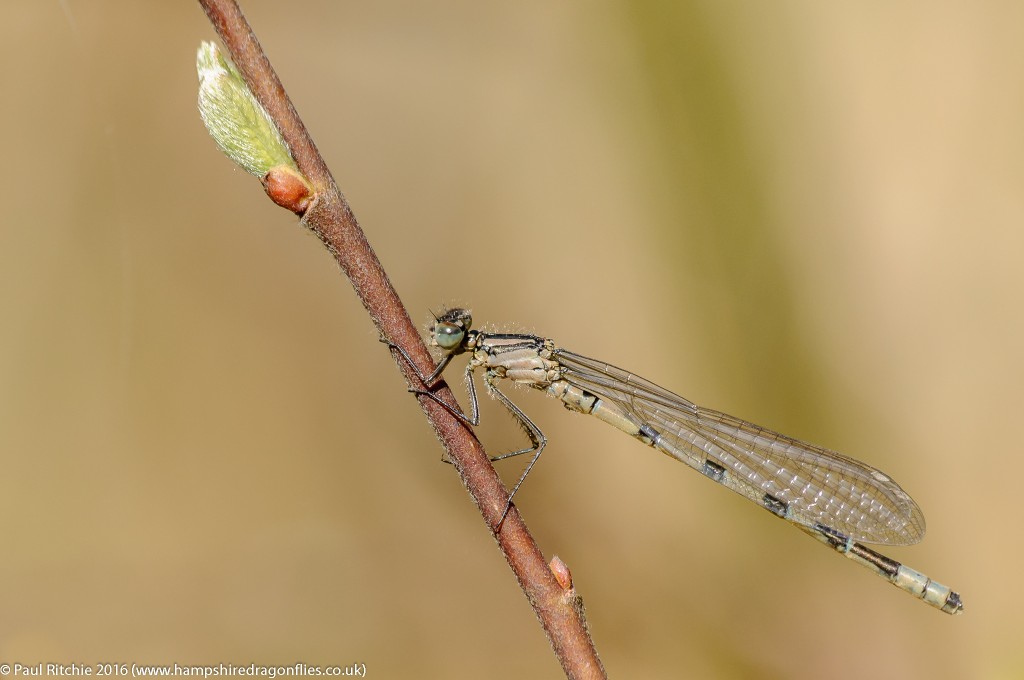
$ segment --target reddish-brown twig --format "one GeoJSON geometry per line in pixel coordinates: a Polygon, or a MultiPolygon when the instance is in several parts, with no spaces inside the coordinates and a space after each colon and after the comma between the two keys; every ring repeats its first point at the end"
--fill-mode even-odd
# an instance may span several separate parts
{"type": "MultiPolygon", "coordinates": [[[[433,370],[429,352],[388,279],[362,231],[259,44],[234,0],[199,0],[247,84],[279,129],[298,167],[314,188],[314,200],[303,216],[303,222],[321,239],[342,267],[383,338],[403,349],[424,376],[433,370]]],[[[550,570],[514,505],[494,536],[541,623],[566,674],[573,678],[606,677],[587,630],[581,608],[573,603],[550,570]]],[[[431,399],[419,398],[421,406],[492,533],[499,522],[509,496],[477,439],[464,425],[431,399]]],[[[415,371],[395,352],[397,364],[411,385],[420,387],[415,371]]],[[[437,394],[450,403],[455,403],[444,385],[437,394]]]]}

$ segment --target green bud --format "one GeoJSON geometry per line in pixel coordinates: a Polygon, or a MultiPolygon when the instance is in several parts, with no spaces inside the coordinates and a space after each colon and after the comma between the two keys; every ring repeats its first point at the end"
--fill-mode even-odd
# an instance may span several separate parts
{"type": "Polygon", "coordinates": [[[197,53],[197,69],[200,82],[198,100],[200,115],[214,141],[228,157],[248,172],[262,178],[273,168],[285,166],[295,169],[295,165],[280,134],[263,108],[252,94],[234,65],[213,42],[202,42],[197,53]]]}

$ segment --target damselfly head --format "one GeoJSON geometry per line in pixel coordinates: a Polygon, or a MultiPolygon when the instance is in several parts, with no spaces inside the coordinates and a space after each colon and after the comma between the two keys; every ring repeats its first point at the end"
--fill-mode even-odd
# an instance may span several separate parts
{"type": "Polygon", "coordinates": [[[448,352],[456,351],[463,342],[472,324],[472,316],[468,309],[454,308],[446,311],[436,318],[431,334],[431,340],[433,344],[448,352]]]}

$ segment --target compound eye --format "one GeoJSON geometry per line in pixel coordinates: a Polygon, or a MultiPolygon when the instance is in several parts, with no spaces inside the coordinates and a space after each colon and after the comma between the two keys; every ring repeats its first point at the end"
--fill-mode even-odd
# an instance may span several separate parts
{"type": "Polygon", "coordinates": [[[456,324],[444,322],[438,322],[435,326],[433,334],[434,340],[439,347],[447,351],[451,351],[459,347],[465,336],[465,332],[462,326],[456,324]]]}

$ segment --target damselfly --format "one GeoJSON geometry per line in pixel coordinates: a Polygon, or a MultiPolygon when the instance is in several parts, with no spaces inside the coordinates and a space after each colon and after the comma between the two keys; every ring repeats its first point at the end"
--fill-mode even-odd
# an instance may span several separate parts
{"type": "Polygon", "coordinates": [[[964,610],[958,593],[862,544],[907,545],[919,542],[925,534],[925,517],[916,503],[888,474],[843,455],[783,435],[717,411],[703,408],[636,375],[610,365],[557,347],[552,340],[528,334],[474,331],[469,310],[455,308],[435,319],[430,342],[445,353],[433,374],[420,377],[428,390],[412,390],[432,398],[469,425],[479,425],[479,408],[472,374],[481,368],[487,390],[522,424],[532,446],[497,457],[493,460],[529,453],[534,454],[507,499],[509,504],[548,442],[538,426],[496,386],[502,378],[546,392],[572,411],[592,415],[729,488],[934,607],[954,615],[964,610]],[[430,392],[453,357],[469,352],[466,376],[472,411],[468,418],[430,392]]]}

